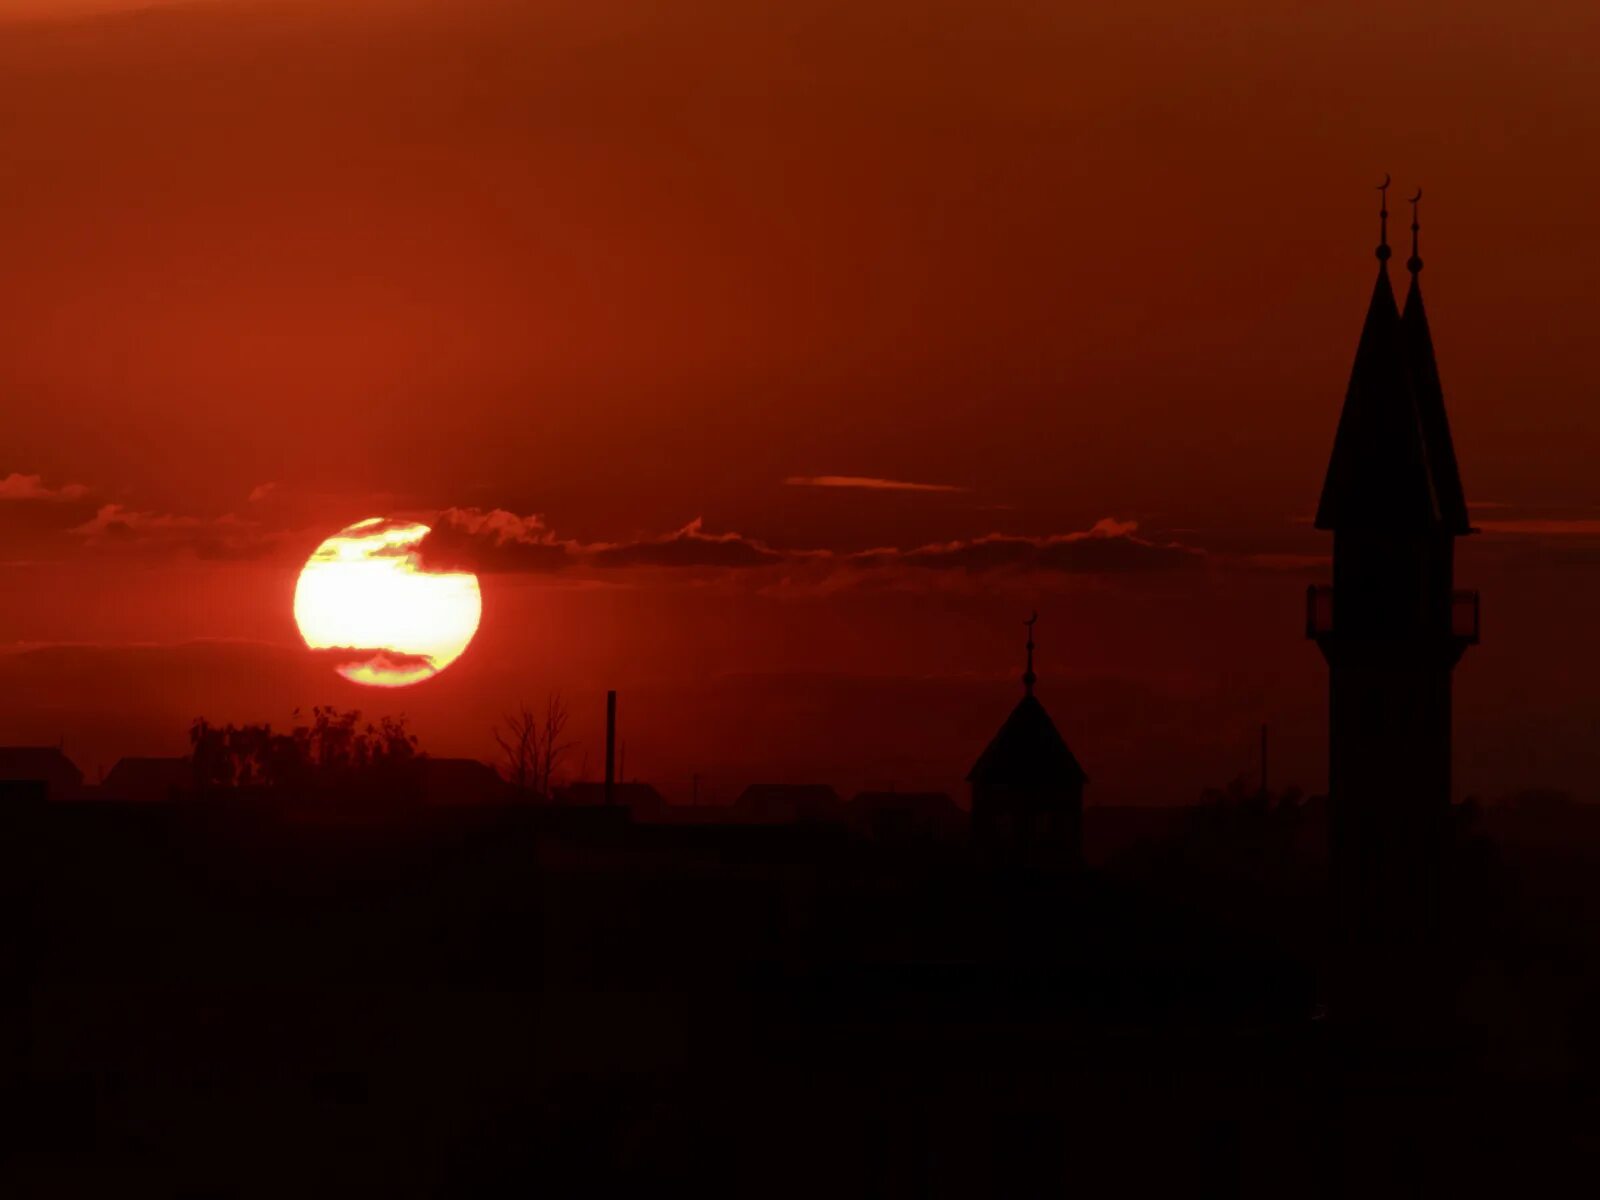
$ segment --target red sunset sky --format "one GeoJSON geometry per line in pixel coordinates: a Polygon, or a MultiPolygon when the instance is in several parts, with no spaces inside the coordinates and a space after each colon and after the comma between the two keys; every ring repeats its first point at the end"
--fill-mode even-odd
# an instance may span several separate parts
{"type": "Polygon", "coordinates": [[[1593,467],[1600,441],[1599,7],[1582,0],[1274,3],[801,0],[778,6],[718,0],[222,0],[135,9],[81,0],[10,0],[0,18],[0,744],[62,739],[89,774],[126,753],[179,753],[190,718],[286,720],[296,704],[407,712],[429,750],[492,757],[491,723],[518,699],[565,691],[592,768],[603,688],[620,688],[628,772],[684,794],[697,770],[713,795],[762,777],[954,788],[1017,694],[1024,617],[1039,609],[1040,694],[1092,777],[1090,802],[1183,801],[1253,765],[1257,724],[1276,730],[1275,775],[1317,790],[1324,779],[1325,666],[1302,635],[1303,594],[1331,547],[1310,525],[1374,268],[1377,181],[1394,171],[1393,207],[1421,183],[1426,290],[1462,471],[1480,534],[1460,550],[1457,581],[1484,591],[1484,639],[1457,671],[1457,792],[1490,796],[1533,785],[1600,795],[1600,484],[1593,467]],[[302,649],[289,606],[299,565],[325,536],[366,516],[417,516],[449,529],[482,571],[485,622],[469,653],[434,681],[387,695],[342,682],[302,649]],[[819,486],[827,476],[938,486],[819,486]]]}

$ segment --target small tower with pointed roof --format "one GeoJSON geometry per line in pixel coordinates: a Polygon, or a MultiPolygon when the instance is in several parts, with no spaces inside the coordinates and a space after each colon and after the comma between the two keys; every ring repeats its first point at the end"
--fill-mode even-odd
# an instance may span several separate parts
{"type": "Polygon", "coordinates": [[[974,845],[984,860],[994,865],[1055,868],[1075,867],[1081,856],[1082,794],[1087,777],[1034,691],[1037,680],[1033,662],[1035,613],[1027,623],[1027,666],[1022,678],[1025,693],[966,777],[971,788],[971,814],[974,845]]]}
{"type": "Polygon", "coordinates": [[[1477,594],[1454,589],[1454,541],[1471,531],[1420,286],[1418,194],[1413,198],[1411,281],[1403,313],[1397,306],[1388,273],[1386,178],[1380,215],[1379,269],[1353,366],[1315,523],[1333,534],[1333,584],[1309,589],[1306,627],[1330,666],[1329,786],[1335,902],[1346,937],[1366,944],[1424,939],[1432,925],[1435,885],[1451,799],[1451,697],[1453,670],[1467,646],[1478,641],[1477,594]]]}

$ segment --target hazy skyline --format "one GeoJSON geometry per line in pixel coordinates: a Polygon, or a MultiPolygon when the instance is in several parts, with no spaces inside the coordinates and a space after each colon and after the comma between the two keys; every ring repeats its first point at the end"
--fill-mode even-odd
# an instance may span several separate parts
{"type": "Polygon", "coordinates": [[[122,753],[179,751],[187,718],[283,720],[292,705],[328,701],[410,713],[430,749],[491,757],[488,723],[517,700],[565,690],[592,750],[599,691],[621,688],[632,775],[795,775],[953,787],[1016,696],[1024,616],[1040,608],[1040,691],[1094,780],[1090,800],[1183,799],[1249,765],[1260,720],[1279,730],[1278,779],[1321,788],[1324,674],[1301,634],[1302,594],[1332,547],[1309,528],[1374,266],[1377,180],[1394,171],[1397,198],[1421,183],[1428,301],[1476,537],[1463,546],[1457,578],[1484,593],[1484,642],[1458,676],[1458,793],[1553,784],[1593,798],[1595,700],[1577,680],[1599,657],[1600,488],[1593,482],[1597,233],[1589,209],[1600,122],[1593,6],[1543,3],[1533,21],[1488,4],[1280,6],[800,4],[779,20],[732,5],[204,3],[52,22],[41,3],[0,8],[4,287],[0,289],[0,741],[65,738],[88,771],[122,753]],[[289,608],[296,569],[324,537],[370,516],[417,516],[459,533],[456,550],[482,556],[485,621],[473,649],[440,678],[396,696],[359,692],[302,655],[289,608]],[[890,714],[863,745],[859,712],[890,714]]]}

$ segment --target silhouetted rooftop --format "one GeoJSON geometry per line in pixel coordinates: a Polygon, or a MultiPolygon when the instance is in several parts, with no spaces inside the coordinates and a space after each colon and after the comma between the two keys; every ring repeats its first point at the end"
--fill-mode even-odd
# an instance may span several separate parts
{"type": "Polygon", "coordinates": [[[765,821],[788,822],[800,821],[843,820],[842,800],[832,786],[811,784],[753,784],[744,789],[735,802],[735,809],[743,818],[765,821]]]}
{"type": "Polygon", "coordinates": [[[195,776],[194,767],[188,759],[180,757],[144,757],[132,756],[120,759],[107,774],[100,788],[103,795],[127,800],[148,801],[166,800],[193,787],[195,776]]]}
{"type": "MultiPolygon", "coordinates": [[[[666,804],[664,798],[652,784],[634,781],[613,783],[612,804],[634,812],[645,813],[657,811],[666,804]]],[[[605,806],[606,800],[606,785],[602,782],[578,782],[554,789],[554,800],[560,804],[581,807],[605,806]]]]}
{"type": "Polygon", "coordinates": [[[64,790],[71,791],[82,787],[83,774],[58,746],[14,746],[0,748],[0,780],[37,780],[49,783],[53,791],[64,790]]]}
{"type": "Polygon", "coordinates": [[[934,836],[953,836],[965,832],[968,821],[967,814],[956,805],[951,796],[943,792],[864,791],[853,797],[849,805],[852,824],[876,838],[884,840],[913,835],[934,836]]]}
{"type": "Polygon", "coordinates": [[[968,782],[980,785],[1010,787],[1071,787],[1087,782],[1087,777],[1041,703],[1030,693],[1022,698],[968,774],[968,782]]]}
{"type": "Polygon", "coordinates": [[[858,792],[851,800],[852,806],[892,808],[924,810],[955,807],[953,799],[946,792],[906,792],[879,790],[858,792]]]}

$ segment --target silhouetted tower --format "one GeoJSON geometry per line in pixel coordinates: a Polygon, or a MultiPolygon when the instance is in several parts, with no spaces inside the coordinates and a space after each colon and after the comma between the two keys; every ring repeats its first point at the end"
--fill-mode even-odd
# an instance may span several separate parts
{"type": "Polygon", "coordinates": [[[1034,692],[1033,630],[1037,613],[1028,621],[1027,664],[1023,677],[1024,695],[969,773],[973,843],[986,861],[999,865],[1062,867],[1077,865],[1081,855],[1082,794],[1087,777],[1034,692]]]}
{"type": "Polygon", "coordinates": [[[1334,534],[1333,585],[1308,590],[1307,634],[1316,640],[1330,667],[1329,787],[1335,899],[1344,936],[1364,945],[1424,939],[1433,923],[1435,888],[1451,798],[1451,690],[1453,669],[1466,647],[1478,639],[1478,596],[1453,589],[1454,540],[1471,532],[1419,283],[1417,196],[1413,198],[1411,283],[1403,314],[1398,310],[1388,275],[1386,178],[1381,209],[1378,275],[1359,343],[1315,524],[1334,534]]]}

